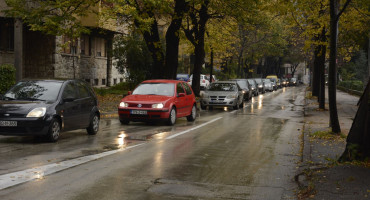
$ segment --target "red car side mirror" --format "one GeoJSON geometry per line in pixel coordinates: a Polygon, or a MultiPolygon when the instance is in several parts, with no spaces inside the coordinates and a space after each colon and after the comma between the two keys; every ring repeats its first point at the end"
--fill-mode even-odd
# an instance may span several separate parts
{"type": "Polygon", "coordinates": [[[128,91],[127,95],[131,95],[132,93],[132,91],[128,91]]]}
{"type": "Polygon", "coordinates": [[[185,93],[179,93],[179,95],[177,96],[181,97],[185,97],[185,93]]]}

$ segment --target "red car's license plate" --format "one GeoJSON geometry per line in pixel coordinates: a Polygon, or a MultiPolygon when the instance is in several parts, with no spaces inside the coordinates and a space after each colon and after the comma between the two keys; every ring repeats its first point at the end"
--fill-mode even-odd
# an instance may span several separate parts
{"type": "Polygon", "coordinates": [[[131,114],[145,115],[147,115],[147,111],[141,110],[131,110],[131,114]]]}
{"type": "Polygon", "coordinates": [[[0,121],[0,126],[5,127],[16,127],[17,125],[17,121],[0,121]]]}

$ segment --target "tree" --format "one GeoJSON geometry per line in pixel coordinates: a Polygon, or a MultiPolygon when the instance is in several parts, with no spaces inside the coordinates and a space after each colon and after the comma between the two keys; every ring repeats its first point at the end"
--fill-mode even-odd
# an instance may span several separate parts
{"type": "Polygon", "coordinates": [[[117,69],[121,74],[128,73],[128,82],[130,83],[130,87],[133,88],[141,82],[149,78],[149,75],[152,68],[152,62],[150,54],[145,42],[141,36],[137,33],[133,33],[129,35],[121,35],[116,37],[113,50],[113,55],[116,59],[115,60],[115,65],[117,69]]]}
{"type": "Polygon", "coordinates": [[[96,14],[93,8],[95,6],[101,1],[99,0],[83,0],[77,1],[67,0],[35,0],[31,1],[27,0],[5,0],[6,4],[11,8],[4,12],[9,16],[19,18],[30,27],[30,30],[42,32],[51,35],[65,35],[71,38],[77,38],[83,33],[88,33],[89,29],[81,24],[80,19],[91,14],[96,14]]]}
{"type": "Polygon", "coordinates": [[[126,0],[122,1],[112,0],[107,0],[114,5],[109,9],[107,11],[109,17],[114,18],[118,15],[122,23],[122,26],[127,27],[127,23],[133,25],[132,29],[136,29],[141,32],[146,43],[152,59],[153,61],[153,65],[150,78],[160,78],[175,79],[178,66],[178,53],[180,37],[180,30],[184,15],[188,9],[188,1],[184,0],[167,0],[163,1],[147,0],[140,1],[134,0],[126,0]],[[165,36],[164,40],[162,37],[165,36]]]}
{"type": "Polygon", "coordinates": [[[341,10],[338,13],[339,7],[339,0],[330,0],[330,47],[329,70],[329,79],[328,83],[329,87],[329,98],[330,120],[330,124],[333,133],[340,134],[341,130],[338,117],[336,102],[336,94],[337,74],[337,63],[336,65],[337,57],[337,43],[338,25],[339,19],[342,14],[351,1],[352,0],[347,0],[341,10]]]}
{"type": "Polygon", "coordinates": [[[204,63],[205,53],[204,45],[205,41],[206,25],[211,16],[208,12],[208,7],[210,3],[210,0],[205,0],[198,4],[194,3],[190,7],[189,13],[187,17],[187,24],[183,28],[184,31],[187,38],[192,44],[194,47],[194,54],[195,56],[193,74],[192,87],[194,92],[196,96],[200,96],[200,80],[201,68],[204,63]]]}

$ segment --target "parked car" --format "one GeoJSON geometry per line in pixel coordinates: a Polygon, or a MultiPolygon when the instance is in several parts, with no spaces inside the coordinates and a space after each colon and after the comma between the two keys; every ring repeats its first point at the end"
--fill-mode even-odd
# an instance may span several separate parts
{"type": "Polygon", "coordinates": [[[258,88],[258,92],[263,94],[264,93],[266,92],[265,86],[264,82],[262,78],[255,78],[254,80],[256,81],[258,88]]]}
{"type": "Polygon", "coordinates": [[[177,80],[181,80],[187,82],[189,81],[190,77],[190,75],[188,74],[177,74],[176,79],[177,80]]]}
{"type": "Polygon", "coordinates": [[[50,142],[55,142],[59,139],[61,131],[65,131],[86,128],[88,134],[94,135],[98,132],[99,128],[100,113],[98,107],[98,101],[91,87],[83,81],[79,80],[24,80],[19,82],[12,87],[1,97],[0,104],[0,135],[21,135],[26,136],[30,135],[46,137],[50,142]]]}
{"type": "Polygon", "coordinates": [[[212,83],[211,82],[210,86],[204,93],[201,100],[201,108],[205,110],[207,106],[211,109],[215,106],[231,107],[236,110],[240,107],[244,106],[243,105],[243,94],[242,90],[237,83],[238,82],[232,81],[220,81],[212,83]]]}
{"type": "Polygon", "coordinates": [[[289,85],[292,86],[296,86],[297,84],[297,79],[295,78],[291,78],[289,81],[289,85]]]}
{"type": "Polygon", "coordinates": [[[251,87],[253,96],[257,96],[259,95],[258,88],[256,81],[253,79],[247,79],[248,82],[251,87]]]}
{"type": "MultiPolygon", "coordinates": [[[[206,75],[201,74],[200,77],[200,89],[206,89],[209,85],[210,83],[206,76],[206,75]]],[[[193,73],[190,77],[190,81],[188,82],[190,86],[192,85],[193,75],[193,73]]]]}
{"type": "Polygon", "coordinates": [[[267,79],[274,79],[277,87],[278,84],[279,86],[280,84],[280,79],[277,77],[278,76],[273,74],[271,75],[266,76],[267,79]]]}
{"type": "Polygon", "coordinates": [[[265,85],[265,89],[266,91],[270,91],[270,92],[274,90],[273,85],[270,79],[263,79],[263,81],[265,85]]]}
{"type": "Polygon", "coordinates": [[[122,124],[129,124],[130,121],[165,121],[169,125],[173,125],[176,123],[176,119],[182,117],[187,117],[187,121],[194,121],[196,118],[196,101],[195,96],[190,86],[185,81],[171,80],[147,80],[139,84],[134,91],[122,99],[118,108],[119,119],[122,124]]]}
{"type": "Polygon", "coordinates": [[[207,80],[209,80],[211,82],[217,82],[218,80],[215,75],[212,75],[212,81],[211,81],[209,73],[208,75],[206,75],[207,80]]]}
{"type": "Polygon", "coordinates": [[[288,85],[288,80],[286,79],[282,79],[281,82],[283,84],[280,84],[284,87],[287,87],[288,85]]]}
{"type": "Polygon", "coordinates": [[[242,90],[243,92],[244,100],[247,101],[251,99],[253,94],[252,91],[251,87],[248,82],[247,79],[231,79],[231,81],[236,81],[242,90]]]}
{"type": "Polygon", "coordinates": [[[273,90],[277,90],[278,86],[277,88],[277,84],[275,80],[275,79],[272,78],[268,80],[272,81],[271,82],[273,89],[273,90]]]}

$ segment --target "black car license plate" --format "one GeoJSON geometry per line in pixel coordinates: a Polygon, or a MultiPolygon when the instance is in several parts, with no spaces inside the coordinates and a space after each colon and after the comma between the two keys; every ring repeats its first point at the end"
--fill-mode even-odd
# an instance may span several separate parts
{"type": "Polygon", "coordinates": [[[3,127],[16,127],[17,125],[17,121],[0,121],[0,126],[3,127]]]}
{"type": "Polygon", "coordinates": [[[145,110],[131,110],[131,114],[143,115],[147,115],[147,111],[145,110]]]}

